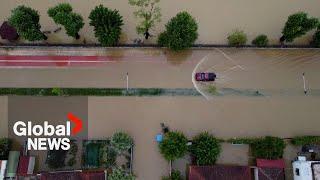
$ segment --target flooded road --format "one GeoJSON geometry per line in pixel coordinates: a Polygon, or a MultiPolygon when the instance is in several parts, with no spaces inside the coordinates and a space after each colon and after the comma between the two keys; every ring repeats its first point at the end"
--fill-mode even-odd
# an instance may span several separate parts
{"type": "Polygon", "coordinates": [[[126,87],[126,73],[129,72],[129,86],[135,88],[143,87],[150,88],[191,88],[195,85],[192,82],[192,72],[213,71],[224,77],[216,83],[218,88],[229,88],[239,90],[259,91],[266,96],[298,96],[303,90],[303,83],[302,74],[305,73],[306,87],[310,95],[319,96],[320,84],[320,51],[311,49],[234,49],[236,48],[220,49],[190,50],[177,53],[162,49],[144,48],[139,49],[129,48],[120,49],[88,48],[54,48],[56,49],[41,48],[36,50],[32,49],[0,50],[0,60],[6,58],[8,62],[0,67],[0,87],[126,87]],[[28,64],[20,63],[9,64],[15,58],[21,61],[25,55],[32,61],[28,64]],[[86,64],[81,63],[87,59],[90,61],[94,58],[96,63],[86,64]],[[49,65],[38,65],[43,61],[52,61],[49,65]],[[232,68],[236,65],[242,68],[232,68]],[[60,64],[54,62],[58,60],[60,64]]]}
{"type": "MultiPolygon", "coordinates": [[[[173,54],[161,49],[106,49],[95,50],[89,49],[75,50],[59,50],[59,51],[43,49],[39,51],[23,50],[1,51],[2,55],[21,55],[27,52],[31,55],[86,55],[113,56],[118,58],[112,63],[106,62],[97,66],[83,67],[70,66],[62,67],[30,67],[26,68],[4,67],[0,68],[0,87],[125,87],[125,73],[129,72],[129,87],[194,88],[192,81],[192,73],[197,65],[200,71],[212,70],[225,77],[217,84],[217,88],[230,88],[231,93],[224,96],[215,96],[209,101],[200,96],[158,97],[88,97],[88,122],[89,137],[95,139],[108,137],[118,130],[124,130],[131,134],[135,139],[134,162],[134,171],[140,180],[158,179],[167,173],[168,163],[161,157],[154,136],[161,131],[160,122],[167,123],[171,129],[182,131],[190,138],[202,131],[208,131],[220,138],[245,137],[258,137],[268,135],[277,136],[285,138],[301,135],[319,135],[320,79],[320,51],[308,49],[304,50],[288,49],[220,49],[192,50],[179,54],[173,54]],[[258,90],[264,96],[255,96],[237,95],[237,92],[243,93],[246,89],[250,92],[258,90]],[[303,91],[302,73],[305,73],[306,85],[309,93],[305,95],[303,91]],[[239,69],[235,68],[226,73],[224,69],[236,65],[243,67],[239,69]]],[[[247,147],[235,147],[231,145],[223,145],[226,149],[218,163],[247,165],[248,161],[246,157],[248,151],[247,147]]],[[[296,152],[291,149],[287,149],[286,159],[288,167],[296,152]]],[[[186,168],[184,163],[179,161],[177,167],[186,168]]]]}

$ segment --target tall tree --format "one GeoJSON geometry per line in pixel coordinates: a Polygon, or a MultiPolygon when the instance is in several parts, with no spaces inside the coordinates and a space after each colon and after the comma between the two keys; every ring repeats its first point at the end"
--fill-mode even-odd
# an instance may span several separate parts
{"type": "Polygon", "coordinates": [[[122,16],[120,15],[119,11],[110,9],[101,5],[99,5],[92,10],[89,17],[90,21],[90,25],[94,27],[95,35],[99,41],[103,46],[111,46],[117,44],[120,38],[121,32],[121,27],[123,24],[122,16]]]}
{"type": "Polygon", "coordinates": [[[138,7],[138,8],[139,9],[134,12],[135,17],[141,19],[139,23],[136,28],[138,34],[140,34],[144,35],[145,39],[147,39],[151,36],[150,31],[155,25],[161,21],[161,10],[159,6],[159,4],[160,0],[129,0],[130,5],[138,7]]]}
{"type": "Polygon", "coordinates": [[[318,19],[316,18],[311,17],[309,18],[307,13],[303,12],[299,12],[289,16],[287,21],[282,31],[283,36],[279,39],[281,43],[285,41],[288,42],[292,42],[294,39],[306,34],[309,31],[317,27],[318,23],[318,19]]]}
{"type": "Polygon", "coordinates": [[[66,3],[62,3],[48,10],[48,15],[52,18],[56,24],[59,24],[63,25],[66,31],[67,35],[68,35],[74,38],[79,39],[80,37],[79,33],[80,29],[84,26],[84,24],[82,16],[76,13],[72,12],[72,8],[70,4],[66,3]]]}
{"type": "Polygon", "coordinates": [[[39,23],[39,19],[40,17],[37,11],[29,7],[28,7],[21,5],[12,10],[12,14],[8,20],[9,24],[15,28],[20,36],[25,39],[30,41],[45,40],[48,38],[41,32],[41,26],[39,23]]]}

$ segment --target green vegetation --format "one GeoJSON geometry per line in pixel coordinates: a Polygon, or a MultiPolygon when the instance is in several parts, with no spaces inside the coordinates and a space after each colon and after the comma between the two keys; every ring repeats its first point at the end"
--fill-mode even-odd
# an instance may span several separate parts
{"type": "Polygon", "coordinates": [[[282,31],[283,36],[280,39],[281,42],[287,41],[285,42],[290,42],[294,41],[294,39],[306,34],[309,31],[317,27],[318,23],[318,19],[316,18],[309,18],[307,13],[303,12],[299,12],[289,16],[287,21],[282,31]]]}
{"type": "Polygon", "coordinates": [[[300,136],[292,138],[291,143],[294,145],[300,146],[307,145],[319,145],[320,143],[320,136],[300,136]]]}
{"type": "Polygon", "coordinates": [[[267,46],[269,41],[267,36],[263,34],[259,35],[252,41],[252,44],[258,47],[265,47],[267,46]]]}
{"type": "Polygon", "coordinates": [[[109,139],[105,139],[107,140],[92,140],[84,141],[82,151],[83,149],[83,162],[82,160],[83,167],[91,169],[92,167],[93,169],[100,168],[110,168],[116,166],[116,159],[118,156],[118,154],[112,146],[109,139]]]}
{"type": "Polygon", "coordinates": [[[151,36],[150,31],[151,29],[155,27],[156,23],[160,22],[161,20],[161,10],[158,4],[161,0],[129,0],[130,5],[138,7],[138,10],[134,12],[135,17],[143,20],[137,25],[136,29],[138,34],[144,35],[145,39],[147,39],[151,36]]]}
{"type": "Polygon", "coordinates": [[[176,132],[168,132],[165,136],[163,140],[159,145],[160,151],[164,158],[169,161],[173,161],[186,155],[186,154],[188,150],[188,145],[187,147],[188,140],[183,133],[175,131],[176,132]]]}
{"type": "Polygon", "coordinates": [[[60,88],[52,88],[51,92],[53,96],[54,95],[59,96],[63,96],[64,95],[64,91],[60,88]]]}
{"type": "Polygon", "coordinates": [[[77,142],[71,141],[70,146],[70,150],[69,148],[68,153],[69,159],[67,161],[67,165],[70,166],[72,166],[76,164],[76,156],[78,151],[78,147],[76,143],[77,142]]]}
{"type": "Polygon", "coordinates": [[[231,46],[241,46],[246,44],[247,40],[247,36],[243,31],[239,30],[237,30],[233,31],[227,38],[228,40],[228,44],[231,46]]]}
{"type": "Polygon", "coordinates": [[[283,139],[277,137],[273,137],[267,136],[267,137],[259,139],[258,139],[254,142],[251,145],[252,153],[255,158],[270,159],[278,159],[283,157],[284,149],[286,146],[286,145],[283,139]]]}
{"type": "Polygon", "coordinates": [[[122,132],[118,132],[114,134],[113,135],[111,139],[111,144],[118,153],[121,154],[121,153],[129,150],[133,145],[134,144],[133,141],[132,137],[131,137],[127,134],[122,132]]]}
{"type": "Polygon", "coordinates": [[[249,145],[254,143],[257,139],[258,138],[233,138],[226,141],[227,142],[234,144],[247,144],[249,145]]]}
{"type": "Polygon", "coordinates": [[[29,96],[198,96],[200,95],[196,90],[192,89],[181,89],[179,88],[175,89],[153,88],[133,88],[128,90],[125,88],[0,88],[0,95],[6,95],[29,96]]]}
{"type": "Polygon", "coordinates": [[[118,10],[112,10],[102,6],[104,5],[100,5],[100,6],[95,7],[95,9],[91,11],[89,18],[90,20],[90,25],[94,27],[95,35],[95,36],[103,46],[112,46],[117,44],[120,38],[121,32],[121,27],[123,24],[122,16],[120,14],[118,10]]]}
{"type": "Polygon", "coordinates": [[[131,174],[128,173],[121,168],[114,168],[113,170],[112,168],[112,173],[108,175],[108,178],[106,179],[111,180],[135,180],[135,176],[131,174]]]}
{"type": "Polygon", "coordinates": [[[62,3],[50,9],[47,12],[50,17],[53,18],[54,22],[61,25],[65,28],[67,35],[77,39],[81,38],[80,37],[79,33],[80,29],[84,26],[84,24],[82,16],[76,13],[72,12],[73,11],[71,5],[67,3],[62,3]]]}
{"type": "Polygon", "coordinates": [[[0,138],[0,160],[8,160],[9,152],[11,149],[12,145],[12,141],[10,139],[6,138],[0,138]]]}
{"type": "Polygon", "coordinates": [[[176,170],[174,171],[172,171],[171,176],[166,176],[162,177],[162,180],[182,180],[183,179],[181,174],[180,171],[176,170]]]}
{"type": "Polygon", "coordinates": [[[8,20],[9,24],[15,28],[20,36],[25,39],[29,41],[47,40],[46,39],[48,38],[40,31],[41,27],[39,23],[39,15],[37,11],[31,8],[21,5],[23,6],[19,6],[11,11],[12,13],[8,20]]]}
{"type": "Polygon", "coordinates": [[[0,95],[9,95],[42,96],[95,96],[155,96],[160,95],[163,93],[163,89],[158,89],[154,88],[146,89],[141,88],[139,89],[134,89],[131,91],[127,92],[126,89],[118,88],[0,88],[0,95]]]}
{"type": "Polygon", "coordinates": [[[198,37],[198,26],[196,20],[187,12],[180,12],[174,17],[166,24],[166,30],[159,35],[158,43],[160,46],[164,46],[169,48],[175,51],[186,49],[192,46],[198,37]]]}
{"type": "Polygon", "coordinates": [[[197,166],[198,165],[214,165],[221,151],[221,148],[220,141],[212,135],[207,132],[205,132],[200,134],[193,138],[192,144],[190,148],[190,152],[196,159],[197,166]]]}
{"type": "Polygon", "coordinates": [[[209,85],[207,89],[208,93],[209,93],[213,95],[217,95],[218,93],[216,86],[212,85],[209,85]]]}

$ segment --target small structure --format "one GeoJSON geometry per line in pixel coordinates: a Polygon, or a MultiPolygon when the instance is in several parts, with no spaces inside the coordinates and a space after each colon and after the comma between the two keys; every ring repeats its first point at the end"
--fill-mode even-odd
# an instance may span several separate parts
{"type": "Polygon", "coordinates": [[[271,179],[276,180],[284,180],[285,178],[285,163],[283,159],[271,160],[261,159],[257,159],[257,173],[255,173],[255,179],[262,180],[267,180],[271,179]]]}
{"type": "Polygon", "coordinates": [[[16,40],[20,37],[19,36],[16,29],[14,27],[10,26],[8,22],[6,21],[1,25],[0,30],[0,35],[2,39],[6,39],[11,42],[16,40]]]}
{"type": "Polygon", "coordinates": [[[213,166],[190,166],[189,169],[189,180],[206,180],[211,179],[228,180],[233,179],[242,180],[246,180],[251,179],[251,171],[249,166],[239,166],[219,165],[215,165],[213,166]]]}

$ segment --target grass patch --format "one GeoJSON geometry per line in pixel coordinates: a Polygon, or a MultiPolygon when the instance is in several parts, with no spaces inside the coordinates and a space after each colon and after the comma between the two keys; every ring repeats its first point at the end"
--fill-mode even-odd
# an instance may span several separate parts
{"type": "Polygon", "coordinates": [[[163,95],[163,89],[155,88],[143,88],[131,89],[127,90],[123,88],[0,88],[0,95],[6,95],[29,96],[156,96],[163,95]]]}
{"type": "Polygon", "coordinates": [[[207,89],[207,92],[211,94],[212,95],[218,95],[218,91],[216,86],[212,85],[209,85],[207,89]]]}

